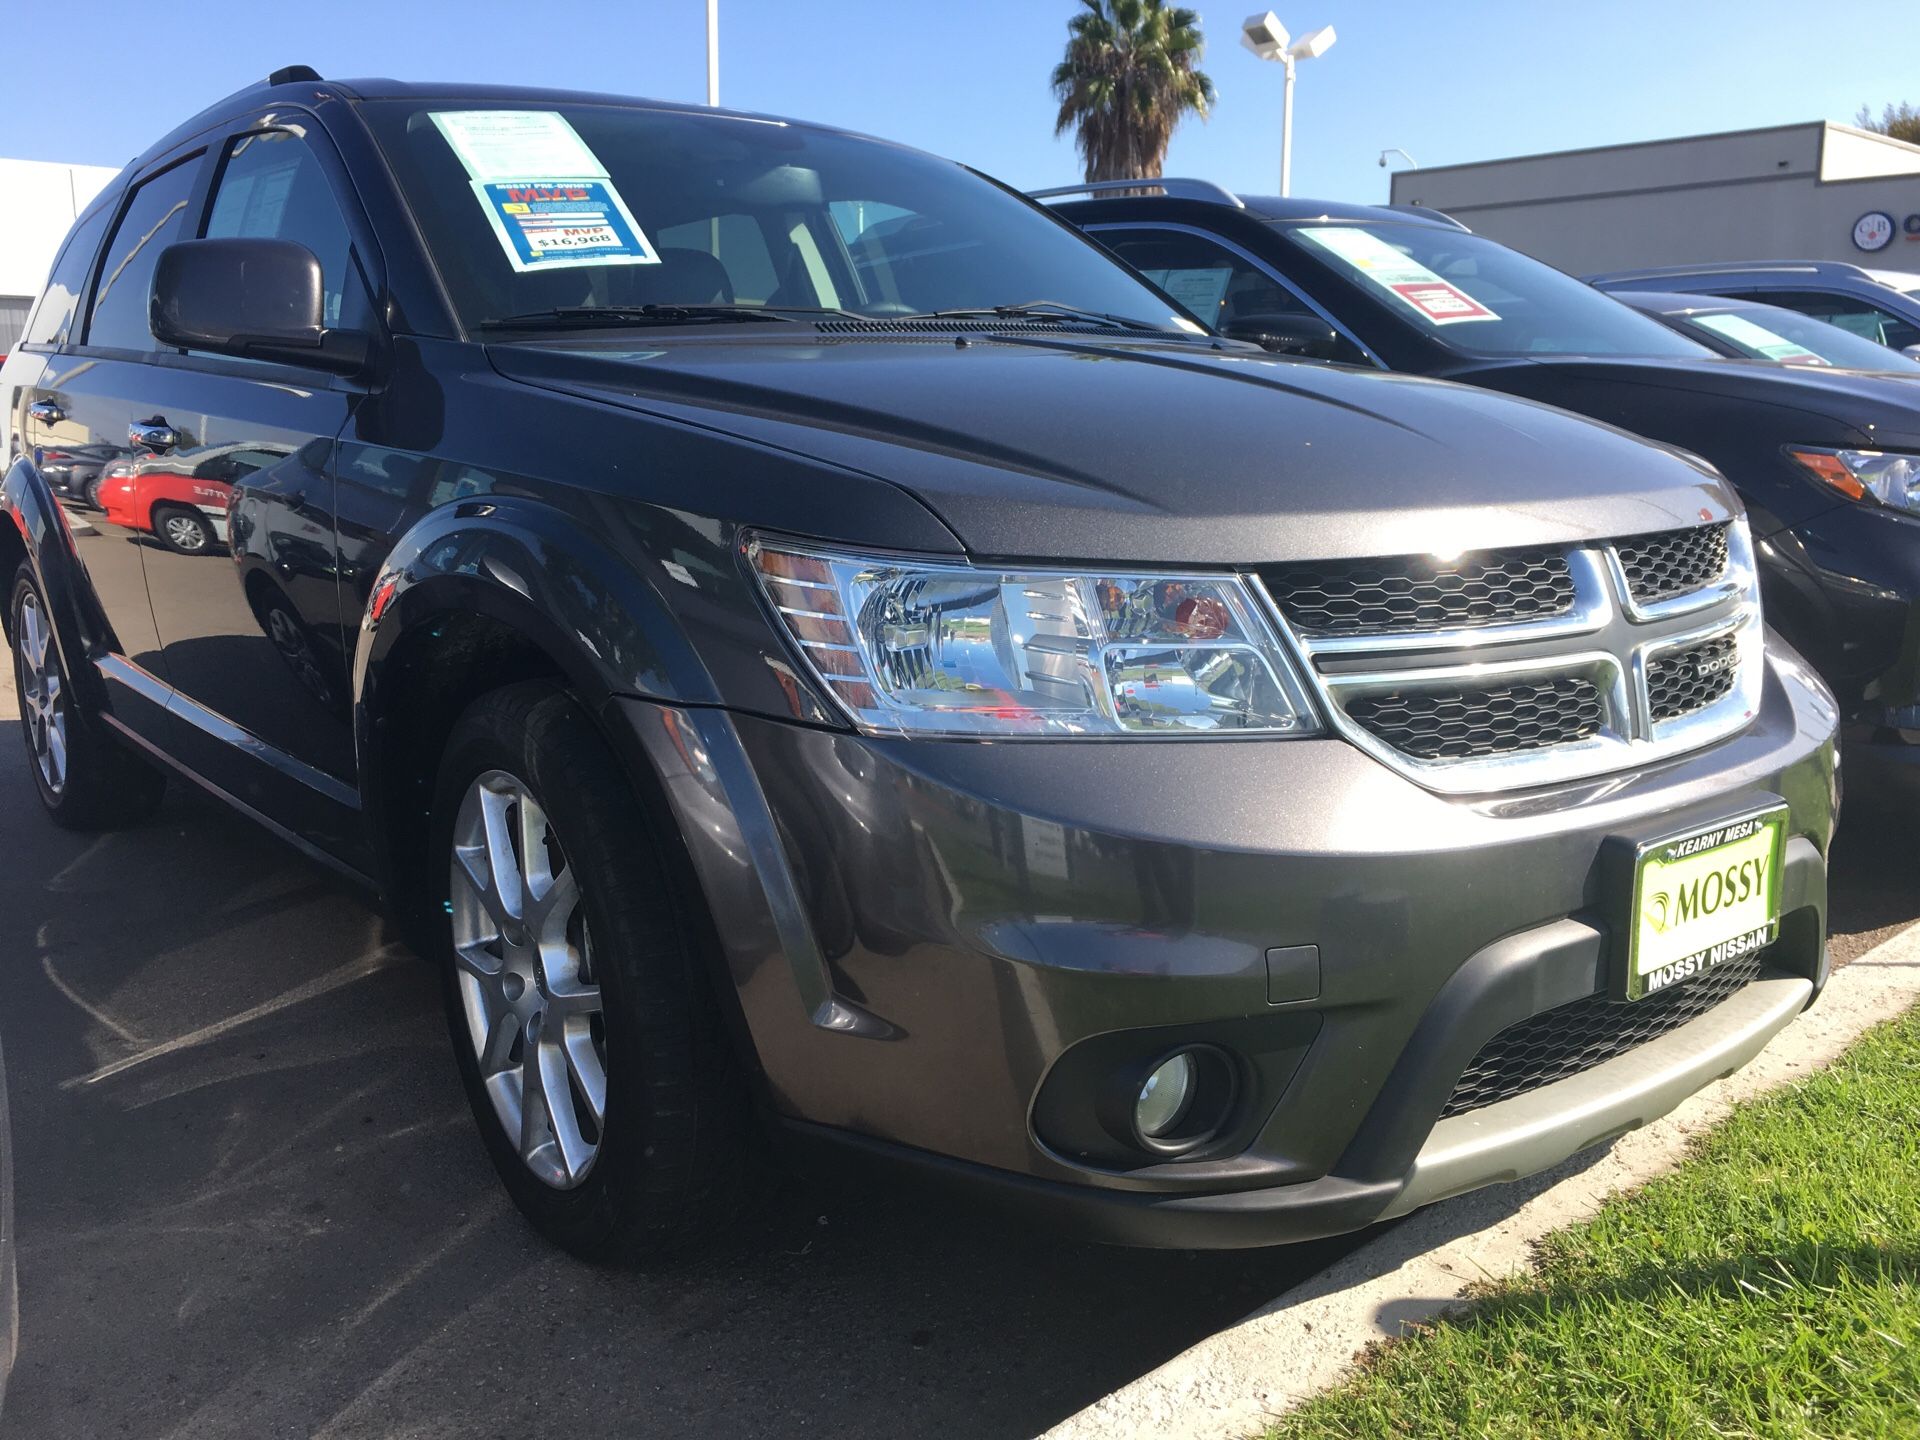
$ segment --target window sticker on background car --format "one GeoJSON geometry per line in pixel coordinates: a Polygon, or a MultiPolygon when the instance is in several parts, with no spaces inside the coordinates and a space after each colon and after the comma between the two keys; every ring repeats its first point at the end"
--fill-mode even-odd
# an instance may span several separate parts
{"type": "Polygon", "coordinates": [[[1694,315],[1693,322],[1724,337],[1738,346],[1762,357],[1782,363],[1823,365],[1829,363],[1816,353],[1743,316],[1730,313],[1694,315]]]}
{"type": "Polygon", "coordinates": [[[1495,321],[1501,317],[1462,290],[1386,242],[1363,230],[1350,227],[1312,227],[1299,230],[1300,237],[1327,251],[1389,293],[1430,324],[1441,325],[1474,321],[1495,321]]]}
{"type": "Polygon", "coordinates": [[[511,266],[518,272],[591,265],[659,263],[659,257],[598,158],[559,113],[534,111],[435,111],[431,117],[469,174],[470,184],[511,266]]]}
{"type": "Polygon", "coordinates": [[[1198,268],[1155,268],[1141,272],[1189,310],[1210,323],[1216,323],[1232,276],[1231,268],[1222,266],[1198,268]]]}
{"type": "Polygon", "coordinates": [[[431,117],[473,180],[505,180],[547,176],[604,176],[607,171],[565,118],[556,112],[514,110],[433,112],[431,117]]]}

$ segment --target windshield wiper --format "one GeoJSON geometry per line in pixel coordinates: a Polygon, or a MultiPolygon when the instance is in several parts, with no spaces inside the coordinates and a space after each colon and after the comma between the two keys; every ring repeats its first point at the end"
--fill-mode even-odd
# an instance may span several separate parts
{"type": "Polygon", "coordinates": [[[940,310],[896,318],[920,320],[967,319],[1027,319],[1096,324],[1111,328],[1152,333],[1182,335],[1187,333],[1133,318],[1107,312],[1099,312],[1055,301],[1039,300],[1024,303],[984,307],[940,310]]]}
{"type": "Polygon", "coordinates": [[[656,303],[634,306],[573,306],[530,312],[481,321],[472,328],[479,330],[543,329],[650,326],[757,321],[797,323],[802,317],[860,318],[849,312],[829,308],[720,304],[690,304],[656,303]]]}

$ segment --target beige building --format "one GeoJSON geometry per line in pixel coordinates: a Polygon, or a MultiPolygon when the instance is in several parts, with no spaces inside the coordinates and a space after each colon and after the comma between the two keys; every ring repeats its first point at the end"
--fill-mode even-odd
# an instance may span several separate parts
{"type": "Polygon", "coordinates": [[[0,228],[0,354],[15,344],[63,240],[74,219],[118,172],[111,167],[0,159],[0,194],[6,197],[0,228]]]}
{"type": "Polygon", "coordinates": [[[1577,274],[1671,264],[1747,260],[1816,259],[1920,273],[1920,147],[1842,124],[1812,123],[1562,152],[1395,173],[1392,202],[1437,207],[1481,233],[1577,274]]]}

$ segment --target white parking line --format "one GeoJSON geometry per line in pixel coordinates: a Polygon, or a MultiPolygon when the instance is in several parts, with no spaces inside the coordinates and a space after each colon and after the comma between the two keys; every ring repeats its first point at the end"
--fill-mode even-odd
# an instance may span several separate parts
{"type": "Polygon", "coordinates": [[[50,956],[42,955],[41,960],[42,971],[57,991],[96,1023],[127,1043],[136,1047],[148,1044],[146,1038],[116,1020],[102,1009],[88,1001],[64,981],[55,970],[50,956]]]}
{"type": "Polygon", "coordinates": [[[66,1090],[94,1085],[164,1056],[200,1046],[275,1013],[326,994],[382,970],[405,952],[399,946],[385,946],[248,1010],[148,1048],[86,1074],[62,1081],[60,1088],[66,1090]]]}

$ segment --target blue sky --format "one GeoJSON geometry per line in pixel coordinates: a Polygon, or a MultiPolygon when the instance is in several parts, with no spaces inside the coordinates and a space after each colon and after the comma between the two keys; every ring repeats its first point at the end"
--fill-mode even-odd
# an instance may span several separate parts
{"type": "MultiPolygon", "coordinates": [[[[1824,118],[1850,120],[1860,103],[1920,98],[1920,7],[1907,0],[1577,4],[1564,0],[1303,0],[1274,7],[1296,34],[1333,22],[1341,38],[1329,55],[1303,67],[1296,95],[1295,193],[1335,199],[1381,201],[1388,182],[1375,162],[1383,147],[1402,146],[1428,167],[1513,154],[1824,118]]],[[[21,34],[0,113],[0,156],[116,165],[210,100],[296,60],[338,77],[369,74],[551,85],[692,100],[704,98],[704,0],[465,0],[330,0],[322,6],[198,0],[65,0],[58,23],[70,42],[47,51],[21,34]],[[89,53],[101,63],[76,74],[72,58],[89,53]]],[[[1054,140],[1047,74],[1059,56],[1075,0],[721,0],[723,103],[845,125],[960,158],[1023,188],[1076,179],[1079,172],[1068,140],[1054,140]]],[[[1238,26],[1255,1],[1200,2],[1219,101],[1210,123],[1189,122],[1175,138],[1167,173],[1203,175],[1249,193],[1277,189],[1281,72],[1239,48],[1238,26]]]]}

